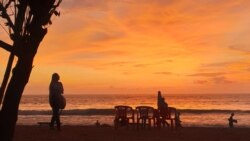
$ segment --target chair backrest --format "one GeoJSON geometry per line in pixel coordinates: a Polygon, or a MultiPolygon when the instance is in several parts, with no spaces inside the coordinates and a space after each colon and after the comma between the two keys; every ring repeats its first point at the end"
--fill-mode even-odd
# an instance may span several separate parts
{"type": "Polygon", "coordinates": [[[173,118],[176,116],[176,112],[177,112],[176,108],[172,107],[168,107],[169,113],[170,113],[169,116],[171,118],[173,118]],[[173,116],[174,116],[174,117],[173,117],[173,116]]]}
{"type": "Polygon", "coordinates": [[[129,106],[121,105],[117,106],[115,106],[115,114],[116,118],[122,118],[133,117],[134,116],[133,112],[133,108],[129,106]]]}
{"type": "Polygon", "coordinates": [[[159,116],[163,117],[167,119],[174,118],[171,116],[175,116],[176,112],[176,108],[172,107],[168,107],[166,108],[158,108],[159,116]]]}
{"type": "Polygon", "coordinates": [[[137,118],[153,118],[154,116],[154,108],[149,106],[137,106],[136,108],[137,114],[137,118]]]}

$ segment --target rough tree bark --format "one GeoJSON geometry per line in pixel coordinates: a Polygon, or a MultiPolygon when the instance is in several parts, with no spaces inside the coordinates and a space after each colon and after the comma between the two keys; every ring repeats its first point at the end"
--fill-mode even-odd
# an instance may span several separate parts
{"type": "MultiPolygon", "coordinates": [[[[4,5],[2,2],[2,9],[0,6],[1,17],[7,20],[7,25],[12,31],[10,34],[10,36],[13,41],[11,48],[6,45],[4,49],[14,54],[18,59],[16,64],[12,71],[12,75],[7,87],[4,98],[2,108],[0,114],[0,141],[8,141],[12,140],[18,116],[18,110],[21,97],[25,87],[28,82],[32,69],[33,64],[33,60],[37,52],[40,43],[43,39],[47,32],[46,25],[51,24],[50,18],[53,14],[58,15],[60,14],[55,10],[61,2],[61,0],[10,0],[4,5]],[[6,13],[8,4],[10,5],[12,2],[16,12],[15,22],[8,21],[6,13]]],[[[0,43],[4,43],[2,40],[0,43]]]]}

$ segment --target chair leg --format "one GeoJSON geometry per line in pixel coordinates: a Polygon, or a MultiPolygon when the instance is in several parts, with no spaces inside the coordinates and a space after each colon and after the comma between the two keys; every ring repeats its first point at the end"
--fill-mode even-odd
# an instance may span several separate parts
{"type": "Polygon", "coordinates": [[[173,120],[174,119],[171,119],[171,127],[172,131],[174,127],[173,120]]]}
{"type": "Polygon", "coordinates": [[[137,129],[139,129],[140,121],[137,117],[137,129]]]}
{"type": "Polygon", "coordinates": [[[115,119],[114,122],[114,128],[117,129],[118,129],[118,119],[115,119]]]}
{"type": "Polygon", "coordinates": [[[129,119],[126,119],[126,126],[128,130],[129,127],[129,119]]]}
{"type": "Polygon", "coordinates": [[[148,119],[144,118],[142,119],[143,127],[144,128],[145,128],[147,123],[146,124],[147,120],[148,119]]]}
{"type": "Polygon", "coordinates": [[[132,120],[133,128],[135,128],[135,123],[133,118],[132,120]]]}
{"type": "Polygon", "coordinates": [[[151,128],[151,119],[148,119],[149,124],[149,128],[151,128]]]}
{"type": "Polygon", "coordinates": [[[155,119],[153,119],[153,123],[154,129],[156,127],[156,123],[155,119]]]}
{"type": "Polygon", "coordinates": [[[162,122],[160,118],[157,118],[156,122],[158,130],[159,129],[161,128],[161,122],[162,122]]]}

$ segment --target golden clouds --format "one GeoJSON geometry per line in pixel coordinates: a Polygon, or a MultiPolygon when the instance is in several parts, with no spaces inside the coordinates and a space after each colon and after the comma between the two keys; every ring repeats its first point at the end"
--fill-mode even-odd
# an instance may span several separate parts
{"type": "MultiPolygon", "coordinates": [[[[168,92],[181,93],[189,93],[194,89],[198,92],[220,92],[227,91],[227,89],[219,90],[216,85],[220,85],[224,87],[230,85],[233,90],[237,91],[240,87],[241,82],[250,83],[242,76],[248,76],[250,72],[245,64],[249,58],[249,50],[250,40],[248,40],[250,33],[249,25],[250,23],[250,2],[245,0],[196,0],[196,1],[184,0],[179,1],[171,0],[66,0],[63,4],[61,17],[53,20],[54,24],[50,27],[49,32],[42,44],[35,62],[36,68],[31,79],[42,79],[39,72],[42,70],[47,73],[42,74],[48,76],[55,71],[60,72],[71,93],[85,93],[86,90],[91,93],[99,92],[108,93],[114,90],[123,92],[132,93],[136,92],[145,93],[149,93],[157,91],[157,89],[168,89],[168,92]],[[211,75],[218,74],[217,76],[205,77],[203,75],[211,75]]],[[[45,92],[48,86],[44,82],[40,84],[46,86],[45,92]]],[[[242,89],[246,89],[244,84],[242,89]]]]}

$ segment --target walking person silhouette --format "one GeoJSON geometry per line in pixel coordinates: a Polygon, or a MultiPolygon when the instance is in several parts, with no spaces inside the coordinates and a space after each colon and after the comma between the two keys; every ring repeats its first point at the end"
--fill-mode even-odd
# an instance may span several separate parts
{"type": "Polygon", "coordinates": [[[50,105],[52,109],[52,113],[53,112],[50,124],[50,129],[54,129],[54,124],[56,123],[58,131],[62,130],[61,129],[60,114],[60,108],[61,108],[60,104],[62,95],[64,92],[63,86],[61,82],[59,82],[60,78],[60,76],[56,73],[55,72],[52,76],[51,82],[49,88],[49,99],[50,105]]]}

